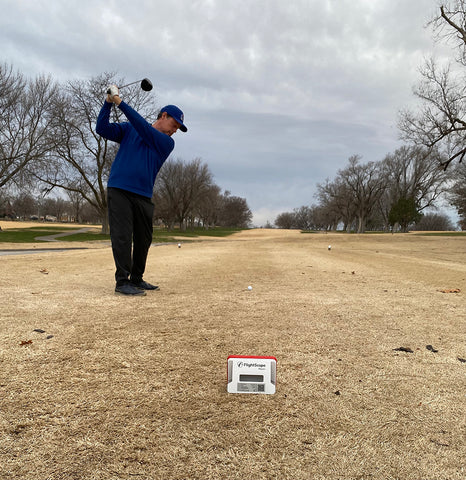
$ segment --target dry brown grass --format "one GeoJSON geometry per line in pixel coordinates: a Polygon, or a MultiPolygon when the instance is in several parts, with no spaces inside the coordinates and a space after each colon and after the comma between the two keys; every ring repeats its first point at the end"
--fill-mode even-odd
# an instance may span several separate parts
{"type": "Polygon", "coordinates": [[[466,242],[464,237],[425,237],[414,235],[305,235],[292,231],[252,230],[228,238],[151,248],[145,279],[160,283],[161,289],[142,298],[115,297],[111,249],[99,244],[89,250],[0,257],[1,332],[0,345],[0,479],[49,480],[208,479],[391,479],[463,480],[466,476],[465,386],[466,364],[465,328],[466,312],[466,242]],[[229,354],[274,355],[278,359],[276,395],[232,395],[226,393],[226,361],[229,354]],[[461,293],[445,294],[438,290],[460,288],[461,293]],[[410,347],[414,353],[394,351],[399,347],[410,347]],[[438,353],[425,349],[431,344],[438,353]]]}

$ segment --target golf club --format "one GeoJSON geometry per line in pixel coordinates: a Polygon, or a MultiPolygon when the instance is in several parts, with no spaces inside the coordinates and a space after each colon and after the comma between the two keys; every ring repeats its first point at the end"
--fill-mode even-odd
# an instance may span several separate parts
{"type": "MultiPolygon", "coordinates": [[[[145,91],[149,91],[152,90],[153,86],[152,82],[147,78],[144,78],[144,79],[129,83],[119,88],[120,89],[133,85],[140,82],[141,89],[145,91]]],[[[108,89],[106,94],[110,94],[110,89],[108,89]]]]}

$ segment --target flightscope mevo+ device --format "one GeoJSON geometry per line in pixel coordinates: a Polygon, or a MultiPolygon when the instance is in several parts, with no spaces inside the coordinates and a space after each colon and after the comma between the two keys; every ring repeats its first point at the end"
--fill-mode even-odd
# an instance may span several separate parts
{"type": "Polygon", "coordinates": [[[276,367],[277,361],[275,357],[267,356],[252,356],[230,355],[227,360],[227,373],[228,380],[227,389],[228,393],[274,394],[276,390],[276,367]]]}

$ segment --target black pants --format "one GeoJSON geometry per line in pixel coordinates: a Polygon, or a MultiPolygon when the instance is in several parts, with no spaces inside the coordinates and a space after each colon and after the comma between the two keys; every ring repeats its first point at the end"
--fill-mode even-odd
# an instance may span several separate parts
{"type": "Polygon", "coordinates": [[[149,198],[132,193],[128,191],[109,187],[107,193],[108,201],[109,223],[113,254],[116,268],[115,277],[117,285],[121,285],[130,281],[135,282],[141,281],[144,273],[149,248],[152,242],[153,225],[152,221],[154,205],[149,198]]]}

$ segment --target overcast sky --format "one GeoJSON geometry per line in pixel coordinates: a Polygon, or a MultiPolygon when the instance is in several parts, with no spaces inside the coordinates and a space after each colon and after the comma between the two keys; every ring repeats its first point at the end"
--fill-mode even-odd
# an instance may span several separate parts
{"type": "Polygon", "coordinates": [[[182,108],[189,131],[175,135],[176,146],[172,156],[188,161],[199,157],[208,165],[216,184],[233,195],[246,198],[257,226],[274,221],[279,213],[315,203],[316,185],[334,177],[352,154],[361,155],[363,162],[380,160],[400,146],[397,124],[399,110],[414,103],[412,88],[420,78],[419,69],[425,59],[436,53],[431,29],[424,27],[436,11],[438,0],[135,0],[127,1],[0,0],[0,61],[10,63],[27,77],[50,72],[57,80],[85,79],[107,72],[115,72],[129,82],[147,77],[153,81],[157,103],[161,106],[172,102],[182,108]]]}

